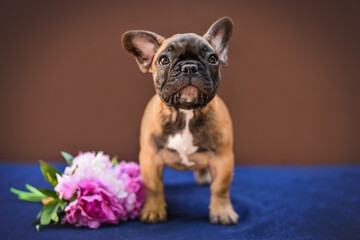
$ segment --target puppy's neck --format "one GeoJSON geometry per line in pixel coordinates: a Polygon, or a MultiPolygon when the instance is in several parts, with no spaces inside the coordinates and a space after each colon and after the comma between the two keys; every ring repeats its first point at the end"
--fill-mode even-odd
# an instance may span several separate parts
{"type": "Polygon", "coordinates": [[[210,111],[211,106],[213,103],[215,98],[214,98],[205,106],[201,108],[189,109],[187,109],[177,108],[173,106],[169,106],[165,104],[165,103],[160,100],[162,107],[162,108],[164,112],[168,112],[170,114],[182,112],[186,113],[187,112],[191,112],[196,115],[197,113],[201,113],[205,114],[210,111]]]}

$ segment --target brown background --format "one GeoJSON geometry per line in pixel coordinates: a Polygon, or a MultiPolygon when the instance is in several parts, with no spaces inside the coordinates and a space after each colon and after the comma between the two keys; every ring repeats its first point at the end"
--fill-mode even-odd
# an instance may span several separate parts
{"type": "Polygon", "coordinates": [[[5,161],[35,161],[41,158],[50,161],[60,161],[60,149],[75,153],[79,150],[101,150],[127,160],[137,160],[139,127],[141,116],[147,102],[154,93],[151,76],[140,72],[133,58],[122,49],[120,39],[123,32],[132,29],[147,29],[168,37],[180,31],[204,34],[213,21],[225,15],[232,17],[235,24],[234,33],[230,43],[229,66],[222,71],[223,79],[218,92],[228,105],[233,118],[235,133],[235,152],[238,163],[265,164],[360,163],[360,73],[359,69],[360,55],[360,10],[356,2],[306,1],[149,1],[140,2],[102,1],[11,1],[0,3],[0,113],[0,160],[5,161]]]}

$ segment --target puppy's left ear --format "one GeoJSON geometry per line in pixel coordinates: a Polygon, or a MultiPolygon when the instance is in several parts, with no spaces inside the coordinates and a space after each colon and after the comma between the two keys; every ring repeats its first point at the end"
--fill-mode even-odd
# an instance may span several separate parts
{"type": "Polygon", "coordinates": [[[122,39],[122,44],[125,50],[134,56],[138,64],[141,71],[145,73],[146,72],[151,71],[151,66],[153,58],[165,38],[153,32],[138,30],[140,31],[129,31],[123,34],[122,39]]]}
{"type": "Polygon", "coordinates": [[[217,53],[219,57],[220,62],[224,68],[227,64],[227,53],[228,49],[227,44],[232,34],[233,28],[233,24],[232,20],[228,17],[224,17],[218,20],[212,25],[204,36],[204,37],[213,47],[217,53]]]}

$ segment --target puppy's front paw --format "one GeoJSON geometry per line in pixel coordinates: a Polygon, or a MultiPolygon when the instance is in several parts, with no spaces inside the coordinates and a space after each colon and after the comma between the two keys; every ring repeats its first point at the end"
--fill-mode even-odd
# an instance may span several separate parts
{"type": "Polygon", "coordinates": [[[140,213],[140,220],[145,223],[153,223],[162,222],[166,221],[167,217],[167,213],[166,212],[165,207],[147,207],[145,206],[140,213]]]}
{"type": "Polygon", "coordinates": [[[211,209],[210,212],[209,219],[212,224],[232,225],[236,225],[239,219],[239,218],[238,214],[234,211],[231,205],[229,206],[222,207],[215,209],[211,209]]]}

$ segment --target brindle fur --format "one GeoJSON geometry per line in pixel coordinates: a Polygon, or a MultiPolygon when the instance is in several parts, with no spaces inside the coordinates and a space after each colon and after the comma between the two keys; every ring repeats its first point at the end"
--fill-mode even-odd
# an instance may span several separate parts
{"type": "MultiPolygon", "coordinates": [[[[197,152],[205,152],[209,151],[213,152],[217,154],[221,149],[221,132],[217,128],[214,119],[213,113],[205,114],[198,110],[194,110],[194,114],[193,118],[189,121],[189,129],[192,134],[194,139],[193,144],[198,147],[197,152]]],[[[161,113],[161,132],[158,134],[152,134],[151,142],[158,151],[165,149],[172,151],[172,149],[166,148],[166,144],[168,140],[169,136],[172,136],[182,131],[185,127],[186,122],[185,118],[185,114],[176,109],[172,109],[170,114],[161,113]]]]}
{"type": "Polygon", "coordinates": [[[169,136],[174,135],[180,131],[185,128],[185,114],[173,108],[170,114],[162,113],[160,118],[161,124],[161,132],[158,134],[153,133],[151,139],[152,143],[157,150],[158,151],[159,151],[166,148],[166,144],[168,140],[169,136]]]}
{"type": "Polygon", "coordinates": [[[211,223],[228,225],[237,223],[238,217],[231,204],[229,190],[231,184],[234,164],[232,123],[226,106],[216,94],[220,81],[220,68],[227,65],[227,43],[232,33],[232,21],[225,17],[214,23],[203,37],[193,34],[178,34],[166,39],[154,33],[146,31],[130,31],[123,34],[122,42],[125,49],[135,57],[141,71],[153,73],[154,85],[157,94],[151,99],[146,108],[142,120],[140,134],[140,149],[139,158],[142,175],[146,189],[146,200],[139,217],[143,222],[152,223],[165,221],[167,217],[162,176],[164,165],[180,170],[192,170],[197,171],[195,177],[198,184],[209,183],[209,171],[211,175],[211,191],[209,219],[211,223]],[[193,145],[197,147],[197,151],[187,155],[188,159],[193,164],[183,164],[179,155],[176,151],[166,148],[169,137],[181,132],[186,126],[185,114],[178,108],[193,110],[193,116],[189,123],[189,130],[193,138],[193,145]],[[186,97],[181,99],[182,90],[191,84],[198,89],[198,96],[193,92],[193,100],[189,103],[186,97]],[[181,70],[184,64],[196,65],[198,71],[189,77],[181,70]],[[216,64],[211,64],[207,61],[212,53],[218,57],[216,64]],[[158,60],[166,55],[170,60],[169,64],[160,64],[158,60]]]}
{"type": "Polygon", "coordinates": [[[190,132],[193,134],[194,140],[193,142],[195,146],[199,146],[197,152],[205,152],[209,151],[214,153],[219,154],[222,148],[223,143],[222,140],[222,133],[218,128],[222,126],[216,126],[215,117],[213,112],[206,114],[200,111],[194,111],[194,115],[193,119],[189,123],[190,132]]]}

